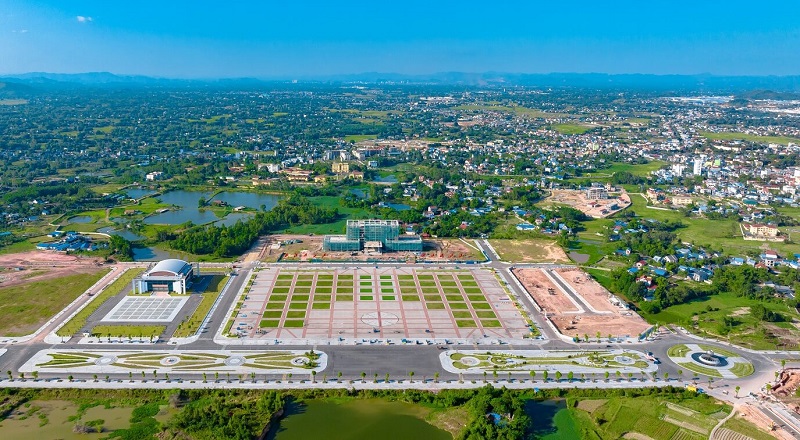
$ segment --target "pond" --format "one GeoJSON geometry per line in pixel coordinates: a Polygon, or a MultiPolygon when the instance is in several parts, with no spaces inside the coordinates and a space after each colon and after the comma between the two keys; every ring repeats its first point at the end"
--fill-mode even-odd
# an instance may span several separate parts
{"type": "Polygon", "coordinates": [[[250,219],[254,215],[240,212],[235,212],[229,214],[223,219],[216,222],[215,225],[219,226],[223,225],[228,226],[233,226],[236,222],[240,220],[244,222],[250,219]]]}
{"type": "Polygon", "coordinates": [[[375,178],[374,182],[378,183],[382,183],[389,184],[397,183],[398,181],[395,175],[389,175],[385,176],[379,176],[375,178]]]}
{"type": "Polygon", "coordinates": [[[340,403],[328,401],[312,400],[299,404],[294,402],[288,407],[287,416],[275,425],[267,438],[273,440],[304,440],[311,439],[344,440],[379,439],[384,440],[451,440],[452,436],[447,432],[427,423],[423,419],[428,411],[424,407],[398,402],[390,402],[378,399],[364,399],[340,403]]]}
{"type": "Polygon", "coordinates": [[[179,253],[175,253],[151,247],[132,247],[133,261],[160,261],[165,259],[174,258],[183,259],[179,253]]]}
{"type": "MultiPolygon", "coordinates": [[[[258,209],[263,205],[269,210],[276,206],[281,197],[276,195],[245,192],[223,192],[218,194],[211,199],[213,192],[187,191],[180,190],[168,192],[157,197],[163,203],[177,206],[181,209],[175,209],[145,218],[143,223],[150,224],[163,224],[176,225],[190,221],[197,225],[213,222],[221,219],[210,209],[200,209],[197,204],[201,198],[208,200],[222,200],[234,207],[243,206],[258,209]]],[[[236,223],[234,219],[230,224],[236,223]]]]}
{"type": "Polygon", "coordinates": [[[266,206],[266,210],[269,210],[276,206],[281,197],[277,195],[269,194],[264,194],[249,192],[232,192],[226,191],[214,196],[213,200],[220,200],[224,201],[233,207],[242,206],[260,210],[262,205],[266,206]]]}
{"type": "Polygon", "coordinates": [[[106,227],[98,229],[97,232],[103,233],[111,235],[118,235],[125,239],[129,241],[137,241],[146,238],[126,229],[117,229],[110,226],[106,227]]]}
{"type": "Polygon", "coordinates": [[[406,204],[390,203],[385,203],[385,206],[393,209],[399,211],[404,211],[409,210],[412,208],[410,206],[406,204]]]}
{"type": "Polygon", "coordinates": [[[89,216],[75,216],[68,219],[68,222],[71,223],[83,224],[90,223],[93,221],[93,217],[89,216]]]}
{"type": "Polygon", "coordinates": [[[147,195],[151,194],[155,192],[154,190],[139,188],[131,188],[126,190],[125,189],[125,194],[129,197],[135,199],[139,199],[147,195]]]}
{"type": "Polygon", "coordinates": [[[578,430],[577,425],[570,412],[567,408],[565,400],[552,400],[540,401],[530,400],[525,403],[524,410],[531,420],[531,424],[529,428],[529,433],[533,435],[533,438],[547,440],[581,440],[580,432],[578,430]]]}
{"type": "Polygon", "coordinates": [[[350,190],[350,194],[351,193],[357,196],[358,198],[363,199],[367,198],[367,194],[364,189],[359,188],[355,188],[350,190]]]}

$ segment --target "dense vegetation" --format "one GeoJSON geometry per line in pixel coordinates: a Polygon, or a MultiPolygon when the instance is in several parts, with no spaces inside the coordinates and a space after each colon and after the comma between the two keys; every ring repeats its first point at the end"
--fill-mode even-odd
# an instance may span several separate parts
{"type": "Polygon", "coordinates": [[[336,220],[338,216],[338,210],[334,208],[326,208],[313,205],[309,200],[301,196],[293,195],[280,201],[271,211],[258,213],[251,219],[245,222],[238,222],[232,226],[211,226],[188,229],[180,233],[170,242],[170,246],[175,249],[201,255],[210,254],[217,256],[230,256],[239,255],[249,249],[259,235],[268,233],[289,226],[308,224],[330,223],[336,220]]]}

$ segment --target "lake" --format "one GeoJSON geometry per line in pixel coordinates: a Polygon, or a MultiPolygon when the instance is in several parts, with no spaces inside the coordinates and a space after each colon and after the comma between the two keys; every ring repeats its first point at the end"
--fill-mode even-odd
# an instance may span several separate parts
{"type": "Polygon", "coordinates": [[[88,409],[82,420],[86,421],[103,419],[104,433],[78,434],[71,431],[76,422],[67,420],[78,413],[78,406],[75,402],[50,400],[47,401],[31,401],[29,406],[21,406],[1,422],[0,434],[4,440],[56,439],[75,440],[83,439],[85,440],[107,438],[111,431],[130,427],[131,408],[105,408],[102,404],[88,409]],[[45,418],[40,418],[40,414],[45,418]]]}
{"type": "Polygon", "coordinates": [[[536,439],[549,440],[581,440],[580,433],[577,428],[577,425],[570,412],[567,408],[565,400],[554,400],[540,401],[530,400],[525,403],[524,410],[531,420],[530,432],[536,439]]]}
{"type": "Polygon", "coordinates": [[[380,176],[376,177],[374,181],[376,183],[390,184],[397,183],[398,181],[395,175],[388,175],[382,177],[380,176]]]}
{"type": "Polygon", "coordinates": [[[93,221],[93,217],[89,216],[75,216],[68,219],[68,222],[71,223],[83,224],[90,223],[93,221]]]}
{"type": "Polygon", "coordinates": [[[117,229],[114,227],[108,226],[110,227],[106,227],[98,229],[97,232],[103,233],[111,235],[118,235],[125,239],[129,241],[137,241],[146,238],[126,229],[117,229]]]}
{"type": "Polygon", "coordinates": [[[133,261],[160,261],[165,259],[174,258],[182,259],[180,254],[167,251],[151,247],[132,247],[133,261]]]}
{"type": "Polygon", "coordinates": [[[429,411],[420,406],[397,402],[390,402],[378,399],[364,399],[338,403],[329,401],[311,400],[300,404],[294,403],[289,406],[286,417],[270,431],[269,440],[306,440],[310,439],[347,440],[378,439],[385,440],[452,440],[452,436],[447,432],[427,423],[422,419],[429,411]]]}
{"type": "MultiPolygon", "coordinates": [[[[198,225],[214,222],[220,219],[211,209],[199,209],[198,203],[201,198],[208,200],[222,200],[234,207],[243,206],[258,209],[263,205],[268,210],[276,206],[281,197],[276,195],[245,192],[223,192],[218,194],[211,199],[213,192],[187,191],[180,190],[167,192],[157,197],[163,203],[177,206],[181,208],[150,216],[144,219],[145,224],[166,224],[173,225],[182,224],[189,221],[198,225]]],[[[232,225],[237,220],[233,220],[232,225]]]]}
{"type": "Polygon", "coordinates": [[[147,195],[151,194],[155,192],[154,190],[137,188],[133,188],[125,190],[125,194],[129,197],[135,199],[139,199],[147,195]]]}

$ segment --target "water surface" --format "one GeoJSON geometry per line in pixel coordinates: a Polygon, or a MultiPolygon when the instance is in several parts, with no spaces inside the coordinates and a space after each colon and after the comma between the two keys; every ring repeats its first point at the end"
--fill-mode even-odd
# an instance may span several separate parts
{"type": "Polygon", "coordinates": [[[281,440],[361,440],[365,439],[396,440],[452,440],[452,436],[447,432],[425,422],[423,418],[428,412],[425,408],[400,402],[390,402],[378,399],[364,399],[339,403],[315,400],[308,401],[303,404],[294,403],[289,406],[287,415],[271,433],[268,439],[281,440]]]}

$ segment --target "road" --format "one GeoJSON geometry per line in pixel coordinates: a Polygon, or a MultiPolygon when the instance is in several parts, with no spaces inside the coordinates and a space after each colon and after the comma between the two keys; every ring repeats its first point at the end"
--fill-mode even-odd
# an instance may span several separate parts
{"type": "MultiPolygon", "coordinates": [[[[304,346],[220,345],[214,341],[214,336],[225,323],[231,307],[254,269],[261,265],[257,258],[244,258],[245,263],[236,272],[196,340],[188,344],[174,345],[166,341],[153,344],[94,344],[93,349],[209,351],[214,350],[323,350],[328,356],[328,366],[317,377],[335,378],[340,371],[344,379],[360,380],[362,371],[369,380],[376,374],[382,379],[388,373],[393,380],[405,378],[413,371],[416,379],[431,378],[438,373],[442,381],[458,379],[458,375],[444,371],[439,360],[441,350],[438,346],[416,345],[330,345],[304,346]]],[[[452,349],[475,349],[484,350],[541,348],[549,350],[580,349],[584,350],[625,348],[651,352],[663,362],[659,365],[658,382],[641,382],[641,386],[663,385],[665,374],[676,387],[690,381],[704,381],[670,361],[666,351],[673,345],[684,343],[703,343],[738,352],[753,363],[756,373],[748,378],[717,380],[706,390],[715,397],[734,402],[733,389],[737,386],[741,387],[740,395],[757,394],[766,382],[774,379],[773,372],[779,368],[780,359],[791,355],[778,353],[772,354],[744,352],[723,343],[702,341],[678,331],[664,331],[653,339],[641,342],[578,344],[561,338],[538,311],[532,300],[510,272],[513,267],[529,267],[556,268],[569,266],[554,264],[513,264],[502,261],[486,240],[475,241],[489,260],[479,266],[493,270],[515,298],[527,311],[542,335],[543,340],[533,341],[532,346],[508,345],[460,345],[446,347],[452,349]]],[[[35,337],[25,342],[9,343],[2,347],[7,350],[0,358],[0,371],[15,371],[38,352],[45,349],[87,349],[88,345],[78,343],[79,338],[73,338],[65,343],[47,344],[43,337],[53,330],[84,302],[78,301],[72,304],[35,337]]],[[[800,423],[776,407],[761,403],[762,411],[780,425],[789,425],[785,429],[800,439],[800,423]]],[[[402,266],[422,268],[468,266],[463,264],[418,264],[402,266]]],[[[180,372],[180,380],[201,380],[202,373],[180,372]]],[[[363,266],[356,263],[324,263],[326,267],[344,268],[363,266]]],[[[38,373],[41,379],[60,377],[64,374],[38,373]]],[[[318,263],[299,263],[291,267],[319,267],[318,263]]],[[[74,378],[91,379],[90,374],[74,373],[74,378]]],[[[631,386],[611,381],[600,386],[631,386]]],[[[113,379],[128,379],[127,375],[112,375],[113,379]]],[[[15,381],[16,386],[24,386],[24,382],[15,381]]],[[[265,376],[279,379],[279,374],[265,376]]],[[[134,382],[132,387],[145,385],[134,382]]],[[[289,266],[277,262],[276,266],[289,266]]],[[[483,379],[478,374],[473,379],[483,379]]],[[[254,249],[256,256],[261,249],[254,249]]]]}

